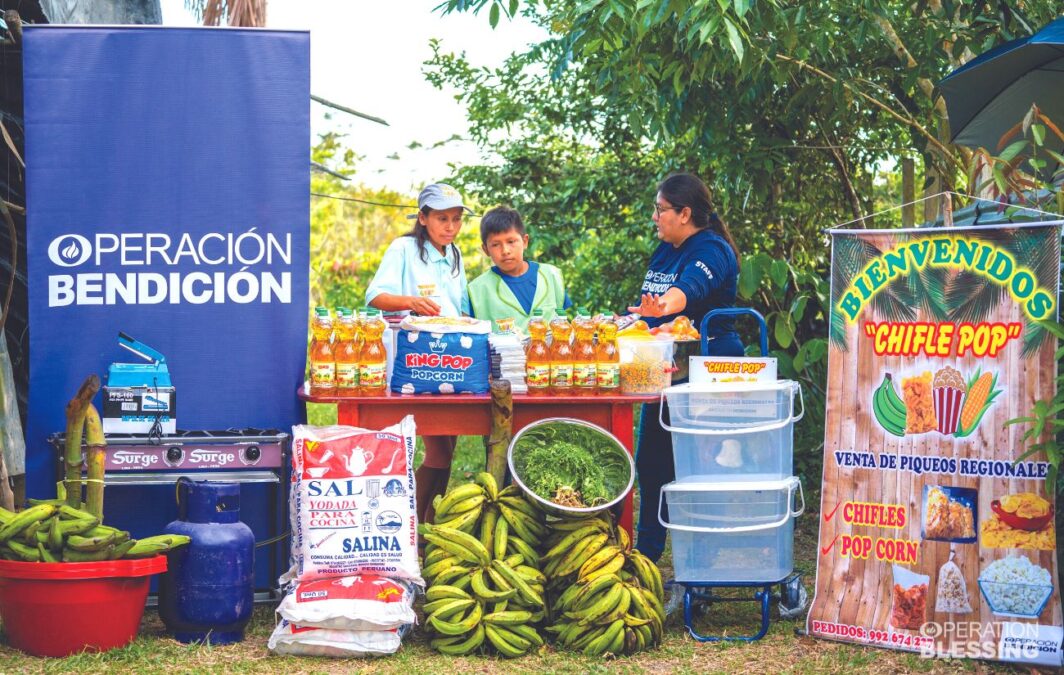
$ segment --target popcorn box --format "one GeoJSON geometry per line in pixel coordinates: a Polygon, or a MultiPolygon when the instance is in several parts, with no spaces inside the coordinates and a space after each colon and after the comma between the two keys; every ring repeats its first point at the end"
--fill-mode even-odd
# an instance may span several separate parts
{"type": "Polygon", "coordinates": [[[488,392],[490,367],[488,332],[474,333],[462,331],[444,332],[413,330],[404,327],[399,331],[391,381],[391,391],[403,394],[438,394],[467,393],[482,394],[488,392]]]}

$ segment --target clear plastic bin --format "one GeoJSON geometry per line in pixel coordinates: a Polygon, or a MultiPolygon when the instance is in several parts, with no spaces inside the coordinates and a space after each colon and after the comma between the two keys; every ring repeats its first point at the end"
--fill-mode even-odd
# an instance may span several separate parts
{"type": "Polygon", "coordinates": [[[729,383],[683,384],[670,387],[662,392],[662,401],[668,404],[670,424],[660,419],[663,428],[671,432],[677,482],[768,481],[784,479],[793,475],[793,425],[805,415],[800,384],[786,380],[759,383],[729,383]],[[798,396],[800,411],[795,409],[795,392],[798,396]]]}
{"type": "Polygon", "coordinates": [[[677,482],[664,485],[659,503],[659,522],[671,532],[675,580],[682,582],[774,582],[782,580],[793,571],[793,519],[804,511],[804,495],[798,478],[790,477],[784,480],[751,482],[703,483],[677,482]],[[661,503],[667,503],[670,521],[664,520],[661,503]],[[796,490],[801,504],[795,507],[793,502],[796,490]]]}
{"type": "Polygon", "coordinates": [[[673,368],[674,340],[672,336],[634,335],[632,336],[618,336],[617,341],[620,365],[620,385],[622,393],[633,395],[657,394],[670,385],[673,368]]]}

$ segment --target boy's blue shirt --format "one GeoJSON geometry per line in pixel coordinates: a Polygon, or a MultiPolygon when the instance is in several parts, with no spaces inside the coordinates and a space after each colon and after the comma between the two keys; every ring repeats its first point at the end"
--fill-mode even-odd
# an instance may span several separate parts
{"type": "MultiPolygon", "coordinates": [[[[539,264],[534,261],[528,261],[529,269],[523,274],[516,276],[511,276],[501,272],[497,266],[492,266],[491,271],[500,277],[517,299],[525,313],[528,314],[531,310],[537,289],[539,264]]],[[[572,303],[566,291],[563,306],[564,310],[572,307],[572,303]]]]}

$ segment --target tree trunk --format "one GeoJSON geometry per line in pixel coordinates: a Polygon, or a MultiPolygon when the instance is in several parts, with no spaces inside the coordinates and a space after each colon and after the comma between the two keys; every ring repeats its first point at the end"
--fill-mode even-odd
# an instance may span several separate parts
{"type": "Polygon", "coordinates": [[[915,195],[915,163],[912,157],[905,157],[901,159],[902,169],[902,223],[903,227],[913,227],[915,224],[915,195]]]}
{"type": "Polygon", "coordinates": [[[498,484],[503,485],[507,466],[507,452],[512,434],[513,412],[512,392],[510,382],[506,380],[499,380],[491,382],[492,415],[491,433],[488,441],[486,471],[492,474],[498,484]]]}

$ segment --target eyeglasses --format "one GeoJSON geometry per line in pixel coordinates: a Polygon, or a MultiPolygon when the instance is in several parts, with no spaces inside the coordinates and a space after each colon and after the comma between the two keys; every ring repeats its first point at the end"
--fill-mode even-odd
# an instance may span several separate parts
{"type": "Polygon", "coordinates": [[[682,210],[682,207],[670,206],[664,206],[664,207],[659,204],[655,203],[654,206],[654,212],[655,216],[659,217],[665,211],[671,210],[680,211],[682,210]]]}

